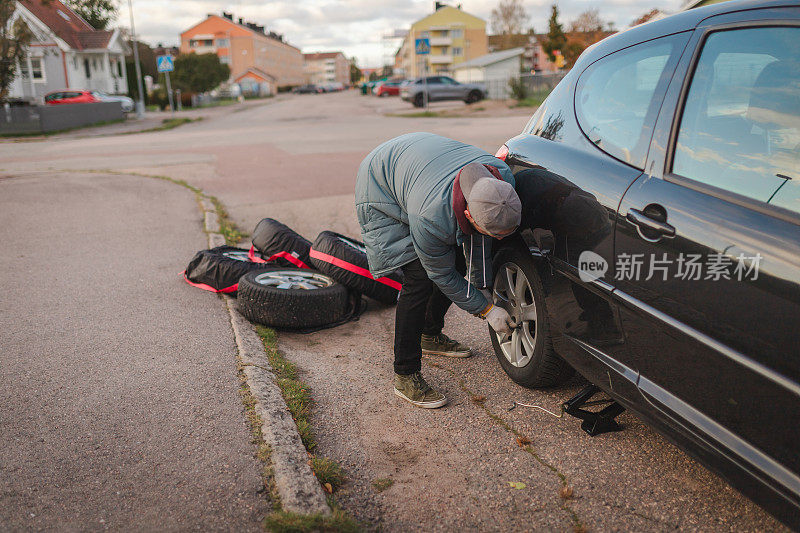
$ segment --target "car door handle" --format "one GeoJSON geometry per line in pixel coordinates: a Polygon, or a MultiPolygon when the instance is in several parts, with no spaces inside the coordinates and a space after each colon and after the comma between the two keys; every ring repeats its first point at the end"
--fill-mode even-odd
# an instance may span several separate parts
{"type": "Polygon", "coordinates": [[[670,224],[656,220],[646,215],[642,211],[635,209],[629,209],[626,217],[628,221],[640,228],[645,228],[667,237],[674,237],[676,232],[675,228],[670,224]]]}

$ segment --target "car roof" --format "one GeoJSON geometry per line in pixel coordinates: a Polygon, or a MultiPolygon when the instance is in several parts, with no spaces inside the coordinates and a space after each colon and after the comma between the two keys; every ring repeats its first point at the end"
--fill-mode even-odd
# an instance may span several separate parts
{"type": "Polygon", "coordinates": [[[800,3],[796,0],[732,0],[686,10],[656,21],[653,21],[624,30],[601,41],[594,46],[587,55],[593,60],[634,44],[659,37],[693,29],[706,19],[717,15],[750,10],[777,7],[800,7],[800,3]]]}

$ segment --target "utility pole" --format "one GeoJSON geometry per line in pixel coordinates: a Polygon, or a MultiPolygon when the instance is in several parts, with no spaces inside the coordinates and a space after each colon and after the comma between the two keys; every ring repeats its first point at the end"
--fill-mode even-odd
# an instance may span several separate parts
{"type": "Polygon", "coordinates": [[[131,25],[131,38],[134,50],[133,49],[138,90],[138,100],[136,104],[136,110],[137,118],[140,119],[144,117],[145,108],[144,103],[144,92],[138,47],[138,43],[136,36],[133,11],[132,6],[132,0],[128,0],[131,25]]]}

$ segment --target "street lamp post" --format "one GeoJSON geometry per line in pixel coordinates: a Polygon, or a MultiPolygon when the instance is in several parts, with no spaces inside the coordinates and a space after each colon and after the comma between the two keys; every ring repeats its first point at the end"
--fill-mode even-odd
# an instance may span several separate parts
{"type": "Polygon", "coordinates": [[[131,25],[131,40],[132,38],[136,74],[137,78],[138,94],[138,99],[136,106],[137,118],[142,119],[144,116],[144,92],[138,47],[138,43],[136,36],[132,4],[132,0],[128,0],[131,25]]]}

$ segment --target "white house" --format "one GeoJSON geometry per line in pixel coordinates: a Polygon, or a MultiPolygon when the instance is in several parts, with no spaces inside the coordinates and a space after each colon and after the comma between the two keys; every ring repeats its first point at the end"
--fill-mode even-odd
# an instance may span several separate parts
{"type": "Polygon", "coordinates": [[[65,88],[102,91],[111,94],[125,94],[129,91],[125,66],[125,54],[129,50],[118,29],[102,31],[93,28],[60,0],[52,0],[46,4],[39,0],[17,0],[13,20],[20,16],[26,23],[34,35],[26,55],[17,67],[17,75],[10,88],[10,97],[36,100],[40,101],[46,93],[65,88]]]}
{"type": "Polygon", "coordinates": [[[457,81],[465,83],[483,83],[487,88],[489,98],[506,98],[509,92],[508,81],[512,78],[518,78],[520,74],[525,48],[520,47],[487,54],[457,65],[454,69],[454,77],[457,81]]]}

